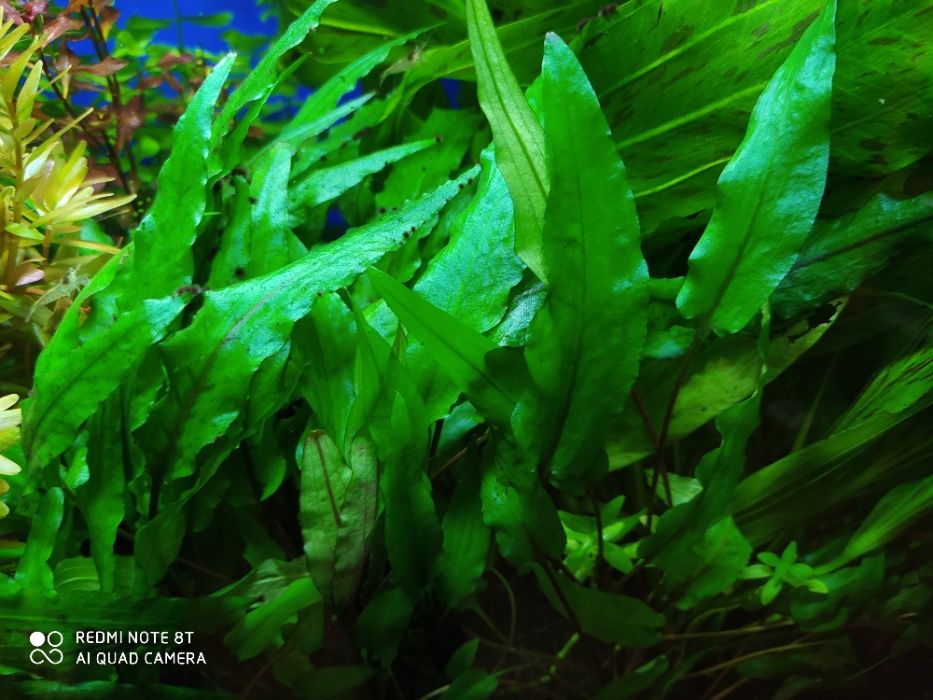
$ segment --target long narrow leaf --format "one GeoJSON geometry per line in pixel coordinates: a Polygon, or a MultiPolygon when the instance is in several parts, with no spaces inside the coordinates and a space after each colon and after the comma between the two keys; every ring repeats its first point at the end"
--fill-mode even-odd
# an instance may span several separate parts
{"type": "Polygon", "coordinates": [[[480,104],[492,128],[496,150],[497,162],[507,182],[515,207],[516,233],[516,246],[518,254],[540,279],[545,279],[547,273],[541,251],[548,180],[543,133],[510,68],[498,38],[485,0],[467,0],[467,22],[471,49],[476,67],[480,104]]]}
{"type": "Polygon", "coordinates": [[[604,439],[619,396],[626,396],[635,379],[646,333],[647,293],[647,267],[641,252],[638,221],[622,162],[617,155],[595,93],[571,49],[553,33],[546,39],[542,81],[543,109],[548,161],[552,171],[544,229],[543,256],[549,273],[547,299],[531,325],[525,354],[531,374],[544,395],[534,400],[539,413],[547,414],[543,430],[533,438],[543,449],[543,462],[558,485],[575,490],[584,488],[605,469],[604,439]]]}
{"type": "Polygon", "coordinates": [[[829,153],[829,117],[831,86],[835,65],[835,0],[830,1],[818,19],[812,24],[760,96],[751,117],[746,137],[719,178],[716,209],[708,226],[690,256],[689,273],[677,299],[677,306],[686,317],[706,319],[717,332],[733,333],[743,328],[766,300],[792,266],[813,225],[825,186],[829,153]]]}

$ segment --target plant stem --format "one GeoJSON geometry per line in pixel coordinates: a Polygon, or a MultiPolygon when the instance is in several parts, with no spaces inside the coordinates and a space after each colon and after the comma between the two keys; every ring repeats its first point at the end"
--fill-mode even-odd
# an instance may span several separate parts
{"type": "Polygon", "coordinates": [[[602,582],[605,576],[605,569],[606,565],[604,553],[604,533],[601,509],[598,499],[594,491],[590,490],[589,495],[594,514],[597,536],[597,558],[595,567],[596,579],[598,584],[602,582]]]}
{"type": "Polygon", "coordinates": [[[653,513],[651,505],[657,488],[659,474],[664,478],[665,493],[669,506],[674,505],[666,467],[663,456],[678,395],[685,379],[692,358],[705,334],[705,328],[698,328],[690,345],[679,366],[667,404],[656,449],[656,469],[649,490],[648,513],[648,528],[650,529],[653,513]]]}
{"type": "Polygon", "coordinates": [[[183,26],[182,17],[178,0],[173,0],[173,4],[175,16],[175,20],[177,36],[177,47],[180,54],[184,52],[183,26]]]}
{"type": "Polygon", "coordinates": [[[506,578],[494,568],[490,568],[490,572],[495,575],[502,585],[510,602],[510,625],[508,638],[508,642],[510,646],[514,644],[517,622],[517,609],[516,600],[513,591],[506,578]]]}
{"type": "MultiPolygon", "coordinates": [[[[114,146],[110,140],[106,130],[102,130],[98,133],[90,131],[69,101],[64,95],[50,68],[49,62],[41,46],[38,47],[38,54],[42,63],[43,71],[56,97],[70,117],[76,122],[90,144],[95,147],[103,146],[107,154],[108,159],[114,167],[123,188],[128,194],[134,193],[114,146]]],[[[37,28],[33,25],[33,34],[38,37],[37,28]]],[[[131,153],[130,149],[126,150],[131,153]]]]}
{"type": "Polygon", "coordinates": [[[775,624],[755,626],[735,629],[706,632],[695,632],[668,634],[663,636],[663,640],[673,640],[700,639],[733,636],[739,636],[746,634],[771,631],[795,626],[794,621],[787,621],[775,624]]]}
{"type": "Polygon", "coordinates": [[[834,640],[823,640],[819,641],[800,643],[793,643],[761,650],[747,654],[713,666],[706,669],[683,676],[684,679],[693,678],[711,674],[721,670],[725,668],[729,668],[747,660],[796,650],[825,644],[834,640]]]}
{"type": "MultiPolygon", "coordinates": [[[[109,49],[97,14],[87,8],[82,8],[81,13],[90,34],[96,52],[101,62],[109,58],[109,49]]],[[[105,77],[111,94],[113,116],[118,133],[120,128],[121,112],[123,104],[120,84],[114,73],[105,77]]],[[[129,143],[126,143],[126,150],[133,178],[137,183],[139,179],[137,165],[129,143]]],[[[127,184],[127,192],[134,193],[127,184]]]]}

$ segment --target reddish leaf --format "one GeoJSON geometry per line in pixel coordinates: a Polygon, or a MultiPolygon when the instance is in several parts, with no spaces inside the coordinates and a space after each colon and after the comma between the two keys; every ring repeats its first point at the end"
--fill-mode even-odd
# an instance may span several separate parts
{"type": "Polygon", "coordinates": [[[45,13],[48,8],[48,0],[30,0],[26,2],[23,8],[23,17],[26,21],[31,22],[37,17],[45,13]]]}
{"type": "Polygon", "coordinates": [[[112,7],[105,7],[100,10],[98,18],[104,39],[107,39],[112,28],[117,21],[120,15],[119,11],[112,7]]]}
{"type": "Polygon", "coordinates": [[[6,0],[0,0],[0,8],[3,12],[3,16],[5,20],[11,20],[18,25],[24,22],[19,10],[15,8],[6,0]]]}
{"type": "Polygon", "coordinates": [[[121,106],[117,111],[116,117],[117,121],[117,136],[116,149],[119,154],[132,136],[145,122],[144,111],[145,109],[142,96],[138,95],[130,100],[127,104],[121,106]]]}
{"type": "Polygon", "coordinates": [[[66,33],[81,29],[83,25],[78,19],[66,14],[61,14],[45,25],[44,30],[44,45],[48,45],[50,42],[54,41],[66,33]]]}
{"type": "Polygon", "coordinates": [[[103,77],[112,75],[129,64],[128,62],[108,56],[94,65],[81,64],[73,68],[74,72],[79,73],[85,73],[103,77]]]}
{"type": "Polygon", "coordinates": [[[168,53],[159,60],[158,65],[162,68],[168,68],[177,65],[185,65],[194,61],[194,56],[186,52],[178,54],[174,53],[168,53]]]}

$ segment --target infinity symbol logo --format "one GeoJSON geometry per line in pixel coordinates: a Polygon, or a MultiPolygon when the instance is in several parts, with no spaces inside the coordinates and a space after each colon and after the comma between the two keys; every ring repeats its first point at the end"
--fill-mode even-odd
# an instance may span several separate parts
{"type": "Polygon", "coordinates": [[[30,644],[34,647],[30,653],[29,657],[32,663],[38,665],[45,663],[56,665],[61,664],[64,658],[63,652],[59,648],[62,644],[64,639],[62,633],[58,631],[49,632],[47,635],[39,631],[35,631],[29,635],[30,644]],[[49,650],[43,648],[47,643],[49,650]]]}

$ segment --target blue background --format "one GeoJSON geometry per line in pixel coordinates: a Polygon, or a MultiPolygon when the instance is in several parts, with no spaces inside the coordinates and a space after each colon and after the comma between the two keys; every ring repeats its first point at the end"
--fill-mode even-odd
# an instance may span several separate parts
{"type": "MultiPolygon", "coordinates": [[[[176,19],[176,11],[183,16],[201,16],[230,11],[234,16],[231,26],[244,34],[260,34],[272,38],[275,34],[277,23],[274,17],[261,19],[262,14],[267,12],[267,8],[258,6],[255,0],[116,0],[115,7],[121,12],[120,23],[135,15],[155,19],[176,19]]],[[[189,49],[201,48],[207,51],[216,52],[226,51],[229,47],[221,36],[229,27],[205,27],[185,21],[182,28],[185,47],[189,49]]],[[[155,40],[172,45],[177,45],[177,30],[174,25],[156,33],[155,40]]]]}

